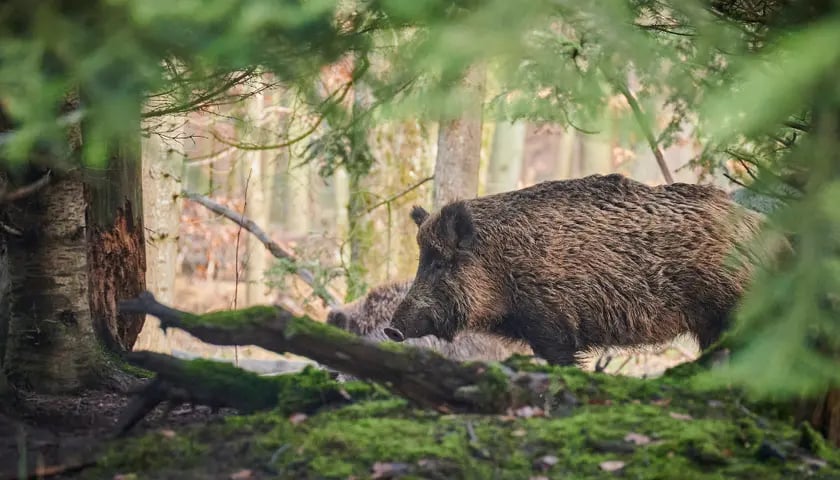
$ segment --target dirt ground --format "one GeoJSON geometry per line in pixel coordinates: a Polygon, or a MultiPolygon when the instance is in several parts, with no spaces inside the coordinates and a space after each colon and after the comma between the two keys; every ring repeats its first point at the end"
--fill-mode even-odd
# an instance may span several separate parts
{"type": "MultiPolygon", "coordinates": [[[[130,400],[129,396],[120,393],[100,391],[88,391],[78,395],[23,395],[17,404],[0,413],[0,480],[15,479],[22,471],[30,475],[37,470],[44,472],[70,470],[65,473],[51,476],[51,478],[71,478],[75,466],[82,466],[99,455],[104,441],[114,434],[114,428],[130,400]]],[[[209,422],[235,412],[224,409],[214,413],[208,407],[181,405],[164,416],[164,407],[158,407],[128,434],[134,435],[151,430],[173,430],[186,425],[209,422]]]]}

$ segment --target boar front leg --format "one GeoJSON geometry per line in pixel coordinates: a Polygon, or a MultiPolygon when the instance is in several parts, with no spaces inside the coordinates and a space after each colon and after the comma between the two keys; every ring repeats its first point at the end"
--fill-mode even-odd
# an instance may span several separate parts
{"type": "Polygon", "coordinates": [[[536,355],[546,360],[549,364],[563,366],[577,365],[577,350],[573,343],[558,342],[556,338],[538,338],[529,340],[529,344],[536,355]]]}

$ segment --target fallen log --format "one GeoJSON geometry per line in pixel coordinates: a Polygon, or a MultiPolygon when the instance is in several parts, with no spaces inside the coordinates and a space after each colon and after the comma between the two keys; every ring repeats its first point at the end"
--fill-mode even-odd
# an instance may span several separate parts
{"type": "MultiPolygon", "coordinates": [[[[206,342],[218,345],[254,345],[279,353],[291,353],[308,358],[328,367],[359,378],[369,379],[382,384],[391,391],[421,406],[445,412],[501,413],[524,406],[545,404],[550,379],[546,374],[514,372],[504,366],[479,362],[459,363],[445,358],[433,351],[389,342],[375,343],[328,325],[316,322],[306,317],[297,317],[279,307],[256,307],[198,315],[180,311],[157,302],[151,293],[145,292],[134,299],[120,302],[120,311],[124,313],[145,313],[159,318],[161,328],[179,328],[206,342]]],[[[162,373],[170,368],[170,363],[157,360],[143,363],[143,368],[162,373]]],[[[189,379],[179,376],[176,380],[179,388],[190,389],[189,379]]],[[[140,358],[136,353],[127,357],[135,363],[140,358]]]]}

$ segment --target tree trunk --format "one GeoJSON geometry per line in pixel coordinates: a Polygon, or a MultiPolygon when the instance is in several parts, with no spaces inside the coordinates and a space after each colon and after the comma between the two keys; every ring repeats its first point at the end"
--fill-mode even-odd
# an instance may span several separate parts
{"type": "Polygon", "coordinates": [[[434,207],[439,208],[455,200],[474,198],[478,192],[478,177],[480,156],[483,96],[486,74],[484,65],[471,67],[464,80],[465,94],[469,96],[469,106],[459,118],[441,122],[438,135],[438,148],[435,166],[434,197],[434,207]]]}
{"type": "Polygon", "coordinates": [[[144,315],[120,315],[115,307],[120,299],[132,297],[145,290],[145,275],[146,263],[141,185],[142,181],[139,138],[137,143],[120,145],[111,157],[106,170],[87,169],[85,195],[88,200],[87,221],[90,295],[90,310],[93,317],[93,324],[103,344],[114,351],[131,350],[143,326],[144,315]]]}
{"type": "MultiPolygon", "coordinates": [[[[183,154],[179,151],[182,147],[159,135],[153,133],[144,137],[142,143],[142,169],[143,219],[147,234],[145,249],[147,260],[146,279],[147,289],[157,297],[170,302],[174,302],[174,294],[180,217],[182,202],[179,197],[182,184],[179,178],[183,169],[183,154]]],[[[134,350],[148,350],[169,353],[171,349],[166,334],[160,329],[158,320],[152,316],[146,316],[144,325],[134,346],[134,350]]],[[[184,118],[180,117],[165,118],[162,123],[169,136],[178,138],[183,131],[184,118]]]]}
{"type": "Polygon", "coordinates": [[[10,277],[8,251],[8,244],[5,235],[0,235],[0,401],[8,392],[8,385],[6,381],[4,366],[4,362],[9,330],[9,305],[10,277]]]}
{"type": "MultiPolygon", "coordinates": [[[[271,209],[271,202],[274,179],[274,173],[270,166],[267,152],[263,150],[254,150],[246,153],[246,160],[250,167],[250,181],[247,192],[245,215],[265,229],[269,228],[271,209]]],[[[268,303],[269,299],[264,277],[269,265],[267,252],[261,241],[252,235],[248,235],[246,243],[247,247],[247,258],[245,263],[246,299],[246,305],[254,305],[268,303]]],[[[248,115],[252,124],[253,133],[249,139],[253,144],[265,144],[265,136],[260,134],[263,127],[258,120],[262,116],[265,104],[265,94],[261,91],[249,99],[248,115]]]]}
{"type": "Polygon", "coordinates": [[[492,149],[488,168],[487,185],[487,193],[491,194],[514,190],[518,187],[521,174],[526,126],[524,122],[520,121],[512,123],[503,121],[496,124],[493,138],[492,149]]]}
{"type": "Polygon", "coordinates": [[[74,172],[64,176],[55,176],[52,183],[22,202],[13,222],[26,232],[24,238],[11,238],[8,249],[11,281],[9,327],[5,366],[10,381],[17,386],[37,391],[60,392],[75,390],[94,381],[94,376],[100,369],[103,358],[97,344],[90,302],[90,283],[88,277],[88,245],[85,233],[87,225],[86,218],[85,187],[80,174],[74,172]]]}

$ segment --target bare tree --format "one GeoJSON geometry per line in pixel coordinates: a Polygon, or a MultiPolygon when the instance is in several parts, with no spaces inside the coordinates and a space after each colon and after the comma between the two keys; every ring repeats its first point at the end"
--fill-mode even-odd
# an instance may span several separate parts
{"type": "Polygon", "coordinates": [[[463,84],[467,107],[460,117],[442,121],[439,127],[437,156],[435,166],[434,205],[437,209],[454,200],[475,197],[478,192],[478,177],[481,142],[482,108],[486,76],[486,68],[482,65],[477,65],[470,68],[465,76],[463,84]]]}

